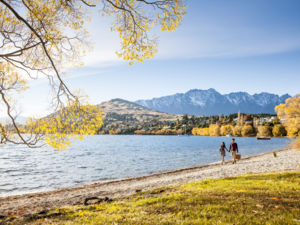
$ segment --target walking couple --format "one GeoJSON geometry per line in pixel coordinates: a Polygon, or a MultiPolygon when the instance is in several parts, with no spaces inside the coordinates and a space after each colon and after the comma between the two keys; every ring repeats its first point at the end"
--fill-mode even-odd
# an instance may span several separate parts
{"type": "Polygon", "coordinates": [[[226,163],[225,162],[224,160],[225,154],[225,150],[229,152],[231,151],[232,152],[233,164],[237,163],[236,162],[236,155],[238,152],[238,147],[237,142],[236,144],[234,137],[231,144],[230,145],[229,151],[226,147],[225,143],[223,141],[222,143],[219,150],[220,150],[220,153],[222,157],[222,164],[226,163]]]}

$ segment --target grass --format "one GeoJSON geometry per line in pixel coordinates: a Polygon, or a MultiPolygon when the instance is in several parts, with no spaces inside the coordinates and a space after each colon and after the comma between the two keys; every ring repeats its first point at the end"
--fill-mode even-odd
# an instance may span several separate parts
{"type": "Polygon", "coordinates": [[[13,224],[106,224],[215,224],[276,224],[280,225],[289,224],[293,224],[300,225],[300,172],[287,172],[283,173],[257,174],[251,174],[233,178],[215,179],[209,179],[202,181],[179,186],[170,186],[136,194],[127,198],[119,199],[109,203],[102,203],[98,205],[82,206],[75,206],[50,210],[44,215],[37,215],[29,219],[25,219],[12,221],[13,224]]]}

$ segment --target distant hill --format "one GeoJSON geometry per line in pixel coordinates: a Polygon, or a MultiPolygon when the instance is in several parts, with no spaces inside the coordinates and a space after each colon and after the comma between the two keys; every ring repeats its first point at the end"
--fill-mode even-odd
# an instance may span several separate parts
{"type": "MultiPolygon", "coordinates": [[[[20,124],[24,124],[28,118],[27,117],[19,116],[16,118],[16,122],[20,124]]],[[[6,122],[11,123],[11,121],[9,117],[0,117],[0,123],[2,123],[6,122]]]]}
{"type": "Polygon", "coordinates": [[[136,103],[147,108],[167,113],[178,114],[203,115],[207,116],[214,115],[225,114],[225,115],[238,112],[255,114],[260,113],[266,113],[273,114],[275,113],[274,108],[277,105],[282,103],[291,96],[287,94],[280,96],[273,94],[264,92],[257,94],[251,95],[246,92],[235,92],[222,95],[213,88],[206,90],[194,89],[184,93],[178,93],[173,95],[156,98],[149,100],[138,100],[136,103]]]}
{"type": "Polygon", "coordinates": [[[162,121],[175,121],[181,116],[177,115],[164,113],[149,109],[133,102],[128,101],[121,99],[112,99],[112,100],[104,102],[96,106],[102,107],[101,108],[104,113],[104,121],[108,123],[116,122],[117,123],[125,122],[132,123],[136,122],[137,123],[155,121],[153,120],[162,121]]]}

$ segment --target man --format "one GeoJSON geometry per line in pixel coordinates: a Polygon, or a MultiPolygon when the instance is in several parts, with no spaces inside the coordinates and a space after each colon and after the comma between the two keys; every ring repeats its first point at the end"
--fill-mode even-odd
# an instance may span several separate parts
{"type": "Polygon", "coordinates": [[[236,142],[235,144],[235,140],[233,137],[232,142],[230,146],[229,151],[232,151],[233,163],[233,164],[236,163],[236,153],[238,153],[238,146],[236,142]]]}

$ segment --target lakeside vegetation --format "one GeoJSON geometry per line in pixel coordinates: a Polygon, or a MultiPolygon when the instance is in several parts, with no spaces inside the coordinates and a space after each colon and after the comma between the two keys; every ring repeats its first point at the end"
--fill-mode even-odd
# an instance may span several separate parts
{"type": "Polygon", "coordinates": [[[275,114],[241,114],[237,113],[235,114],[216,116],[194,116],[184,115],[176,121],[159,121],[155,120],[150,122],[138,123],[134,126],[125,126],[121,123],[117,124],[106,124],[101,128],[99,129],[98,133],[103,134],[126,134],[149,135],[181,135],[186,134],[191,135],[214,136],[224,136],[228,135],[237,136],[243,136],[247,137],[252,136],[267,136],[282,137],[287,135],[287,131],[275,114]]]}
{"type": "Polygon", "coordinates": [[[20,220],[11,220],[13,224],[106,224],[219,224],[298,224],[300,219],[300,172],[286,172],[282,173],[252,174],[236,177],[217,179],[209,179],[178,186],[171,186],[163,187],[149,191],[137,193],[134,195],[108,202],[86,206],[71,206],[55,209],[20,220]]]}

